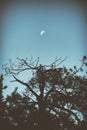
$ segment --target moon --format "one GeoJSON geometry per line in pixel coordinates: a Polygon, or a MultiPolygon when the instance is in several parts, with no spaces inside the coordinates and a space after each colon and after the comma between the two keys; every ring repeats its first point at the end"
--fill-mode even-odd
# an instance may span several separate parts
{"type": "Polygon", "coordinates": [[[43,36],[45,34],[45,30],[43,30],[40,32],[40,36],[43,36]]]}

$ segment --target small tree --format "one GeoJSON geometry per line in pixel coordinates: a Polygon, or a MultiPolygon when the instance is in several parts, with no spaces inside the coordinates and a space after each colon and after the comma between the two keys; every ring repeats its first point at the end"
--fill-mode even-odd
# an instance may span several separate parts
{"type": "Polygon", "coordinates": [[[28,92],[28,96],[31,102],[36,106],[37,110],[37,117],[34,117],[33,120],[34,120],[33,125],[36,124],[37,124],[37,129],[43,130],[46,129],[51,130],[51,128],[55,130],[59,128],[65,130],[65,129],[69,129],[73,130],[81,127],[82,121],[86,121],[85,119],[87,115],[87,109],[86,111],[87,103],[87,93],[86,95],[87,89],[87,77],[85,76],[78,75],[78,73],[83,71],[83,68],[86,64],[87,66],[87,58],[85,55],[81,61],[81,65],[78,69],[75,65],[73,69],[70,68],[68,69],[65,67],[60,68],[58,67],[63,61],[65,61],[60,58],[55,60],[52,64],[48,65],[45,65],[39,64],[39,58],[36,60],[35,61],[31,58],[30,60],[17,58],[18,61],[16,65],[10,60],[10,66],[3,65],[3,69],[5,70],[6,74],[11,76],[14,78],[13,82],[17,82],[25,86],[28,92]],[[25,82],[19,79],[18,76],[21,72],[23,78],[23,72],[25,72],[26,71],[30,71],[32,72],[32,76],[30,80],[27,82],[25,82]],[[54,128],[51,127],[54,126],[54,128]]]}

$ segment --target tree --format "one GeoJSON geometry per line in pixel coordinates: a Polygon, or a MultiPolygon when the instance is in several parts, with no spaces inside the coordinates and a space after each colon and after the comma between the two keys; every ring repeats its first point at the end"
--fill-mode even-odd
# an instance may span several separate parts
{"type": "Polygon", "coordinates": [[[5,129],[3,130],[10,129],[8,130],[12,129],[11,125],[9,121],[9,119],[7,113],[7,108],[6,103],[3,96],[3,90],[7,88],[7,86],[3,86],[3,81],[4,79],[2,74],[0,77],[0,129],[5,129]]]}
{"type": "Polygon", "coordinates": [[[30,113],[29,113],[32,107],[33,110],[33,106],[31,103],[30,105],[29,98],[25,97],[21,95],[17,92],[17,88],[15,88],[15,90],[10,94],[12,95],[8,95],[6,99],[6,103],[8,104],[7,109],[9,118],[11,119],[11,126],[12,124],[13,128],[18,129],[25,129],[25,125],[27,120],[27,116],[28,117],[30,113]]]}
{"type": "Polygon", "coordinates": [[[32,111],[30,115],[28,115],[29,118],[27,119],[28,123],[32,120],[32,124],[30,129],[38,130],[42,130],[46,129],[51,130],[58,130],[56,129],[64,130],[68,129],[70,130],[79,129],[81,128],[83,123],[87,124],[86,123],[87,111],[86,109],[87,105],[87,93],[86,95],[87,89],[87,79],[86,75],[84,76],[79,75],[78,73],[83,71],[84,66],[87,66],[87,58],[85,55],[81,61],[81,65],[78,69],[75,65],[73,69],[69,68],[68,70],[66,67],[59,67],[59,65],[66,59],[62,60],[61,58],[55,60],[52,64],[48,65],[45,65],[39,64],[39,58],[35,60],[31,59],[23,59],[17,58],[17,62],[18,61],[16,65],[10,60],[10,62],[9,66],[5,65],[3,65],[3,69],[4,69],[6,74],[11,76],[15,79],[11,82],[17,82],[26,87],[28,94],[27,98],[29,98],[28,102],[29,104],[28,105],[32,103],[34,107],[31,107],[31,110],[29,106],[26,107],[31,111],[32,111]],[[23,76],[23,72],[27,72],[25,71],[31,71],[32,75],[31,79],[27,82],[25,82],[18,78],[18,75],[22,73],[22,78],[23,76]]]}

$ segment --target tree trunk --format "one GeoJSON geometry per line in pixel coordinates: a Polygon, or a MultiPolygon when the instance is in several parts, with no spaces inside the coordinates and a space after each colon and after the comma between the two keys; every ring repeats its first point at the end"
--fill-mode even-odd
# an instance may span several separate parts
{"type": "Polygon", "coordinates": [[[45,126],[44,122],[45,118],[46,108],[45,102],[42,96],[39,96],[38,100],[39,114],[38,119],[39,117],[39,128],[42,130],[44,130],[44,124],[45,126]]]}

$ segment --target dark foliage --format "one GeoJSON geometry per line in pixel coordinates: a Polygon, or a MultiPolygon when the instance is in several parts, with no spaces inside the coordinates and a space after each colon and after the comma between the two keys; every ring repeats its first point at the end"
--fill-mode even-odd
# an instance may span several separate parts
{"type": "Polygon", "coordinates": [[[66,67],[59,67],[59,66],[63,61],[65,61],[60,58],[55,60],[52,64],[48,65],[49,66],[45,65],[39,64],[39,59],[35,60],[34,62],[32,58],[30,60],[17,58],[18,62],[18,64],[17,65],[13,64],[11,60],[10,61],[10,66],[3,65],[3,69],[4,69],[7,75],[13,76],[14,80],[11,82],[17,82],[26,87],[24,92],[21,94],[18,93],[17,88],[10,94],[12,95],[7,96],[5,100],[3,99],[3,95],[2,91],[7,87],[3,87],[2,80],[3,82],[3,77],[1,74],[0,81],[0,127],[4,130],[8,129],[15,130],[83,130],[81,129],[86,130],[87,128],[87,77],[84,71],[84,67],[87,66],[87,58],[85,55],[81,61],[81,65],[78,69],[75,65],[72,70],[72,68],[67,69],[66,67]],[[25,71],[24,76],[26,75],[26,71],[30,71],[32,72],[32,76],[27,83],[23,81],[18,78],[18,75],[22,73],[22,78],[25,71]],[[83,72],[84,76],[82,74],[83,72]]]}

